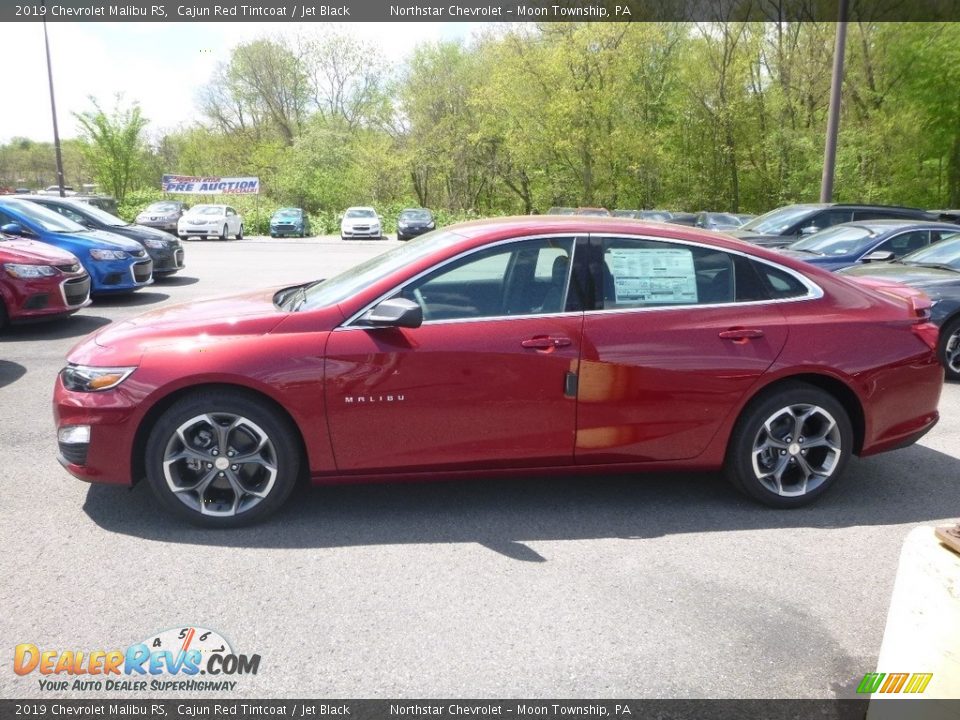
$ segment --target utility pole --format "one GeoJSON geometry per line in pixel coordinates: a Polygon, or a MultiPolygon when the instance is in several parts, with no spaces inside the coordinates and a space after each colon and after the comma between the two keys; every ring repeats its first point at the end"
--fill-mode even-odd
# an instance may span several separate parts
{"type": "Polygon", "coordinates": [[[824,159],[821,187],[820,202],[826,203],[832,201],[836,158],[836,148],[840,117],[841,93],[843,81],[845,46],[849,0],[839,0],[839,19],[837,24],[831,83],[831,91],[827,125],[824,159]]]}
{"type": "Polygon", "coordinates": [[[63,163],[58,128],[57,118],[50,52],[49,40],[48,36],[46,19],[45,0],[43,0],[44,13],[43,18],[43,26],[50,98],[57,172],[57,178],[60,197],[65,197],[63,163]]]}

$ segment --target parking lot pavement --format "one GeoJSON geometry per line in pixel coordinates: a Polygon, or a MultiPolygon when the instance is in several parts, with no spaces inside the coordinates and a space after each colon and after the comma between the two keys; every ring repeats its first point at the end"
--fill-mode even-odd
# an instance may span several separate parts
{"type": "Polygon", "coordinates": [[[876,665],[901,544],[912,527],[950,522],[960,511],[960,384],[947,385],[941,401],[942,421],[918,446],[852,463],[841,483],[815,506],[789,512],[763,508],[737,495],[717,475],[552,478],[304,489],[275,518],[249,529],[213,532],[182,525],[161,511],[143,483],[132,490],[88,485],[73,479],[58,465],[50,406],[52,385],[68,349],[85,334],[109,322],[169,303],[326,276],[396,245],[396,241],[250,240],[239,242],[188,242],[186,271],[131,296],[96,302],[72,320],[13,329],[0,336],[0,460],[5,471],[0,488],[0,549],[0,697],[108,697],[110,693],[43,692],[34,675],[15,676],[10,659],[19,642],[57,650],[124,648],[164,629],[198,625],[222,632],[237,652],[262,656],[258,674],[237,677],[232,697],[848,697],[876,665]]]}

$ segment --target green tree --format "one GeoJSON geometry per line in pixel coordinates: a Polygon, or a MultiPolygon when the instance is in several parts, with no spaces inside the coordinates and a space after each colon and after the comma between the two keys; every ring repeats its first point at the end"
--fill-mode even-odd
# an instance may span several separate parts
{"type": "Polygon", "coordinates": [[[126,193],[143,168],[145,148],[143,133],[148,121],[142,115],[139,105],[135,103],[126,107],[121,107],[121,97],[117,96],[114,108],[109,115],[103,111],[95,98],[90,98],[94,109],[75,115],[82,129],[82,136],[86,143],[86,153],[95,178],[100,185],[111,193],[119,202],[123,202],[126,193]]]}

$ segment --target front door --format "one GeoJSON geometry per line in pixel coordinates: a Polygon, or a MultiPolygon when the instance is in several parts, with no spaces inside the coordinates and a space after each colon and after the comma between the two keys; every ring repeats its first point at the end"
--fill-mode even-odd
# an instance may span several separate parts
{"type": "Polygon", "coordinates": [[[339,472],[365,472],[564,465],[573,463],[576,408],[576,378],[580,352],[583,315],[576,303],[567,303],[575,238],[517,240],[470,252],[411,281],[394,294],[420,303],[425,319],[420,328],[368,328],[358,321],[331,333],[326,352],[326,394],[330,432],[339,472]]]}

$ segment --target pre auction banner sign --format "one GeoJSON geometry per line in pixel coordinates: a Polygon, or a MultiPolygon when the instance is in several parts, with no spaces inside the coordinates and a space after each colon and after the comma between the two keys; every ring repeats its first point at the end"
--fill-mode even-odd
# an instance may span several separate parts
{"type": "Polygon", "coordinates": [[[212,195],[221,194],[240,195],[259,194],[260,186],[258,177],[206,177],[175,175],[164,175],[162,179],[162,190],[167,193],[180,194],[199,194],[212,195]]]}

